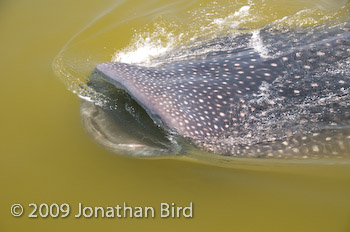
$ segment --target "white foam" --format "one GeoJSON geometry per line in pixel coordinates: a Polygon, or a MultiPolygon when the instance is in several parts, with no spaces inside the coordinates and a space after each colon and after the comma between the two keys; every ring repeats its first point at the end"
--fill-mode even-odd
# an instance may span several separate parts
{"type": "Polygon", "coordinates": [[[231,14],[224,18],[218,18],[213,20],[212,24],[222,27],[226,25],[228,25],[232,28],[236,28],[237,27],[242,23],[246,21],[246,17],[249,15],[250,5],[249,5],[241,7],[238,11],[237,11],[232,14],[231,14]]]}
{"type": "Polygon", "coordinates": [[[260,35],[260,30],[255,30],[254,32],[253,30],[252,36],[250,42],[250,44],[254,49],[257,53],[258,52],[260,56],[266,58],[264,57],[269,57],[268,52],[269,54],[269,52],[265,45],[264,45],[260,35]]]}
{"type": "Polygon", "coordinates": [[[73,91],[73,93],[77,94],[78,97],[83,100],[90,102],[94,102],[92,98],[89,96],[84,96],[76,93],[76,91],[73,91]]]}
{"type": "Polygon", "coordinates": [[[147,33],[142,35],[143,34],[138,34],[131,44],[123,50],[116,52],[112,59],[113,62],[119,62],[133,64],[141,64],[145,66],[152,66],[152,59],[156,57],[160,56],[164,54],[175,47],[176,42],[182,35],[181,33],[177,38],[172,32],[167,32],[165,28],[157,28],[157,30],[151,34],[147,33]],[[165,33],[167,35],[166,40],[164,37],[165,33]]]}
{"type": "Polygon", "coordinates": [[[250,6],[248,5],[249,6],[244,6],[242,7],[237,11],[233,14],[233,16],[238,17],[244,17],[249,15],[250,6]]]}

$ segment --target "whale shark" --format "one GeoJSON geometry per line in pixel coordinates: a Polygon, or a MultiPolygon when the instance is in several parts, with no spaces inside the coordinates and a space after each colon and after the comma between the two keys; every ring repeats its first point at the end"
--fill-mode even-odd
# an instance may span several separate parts
{"type": "Polygon", "coordinates": [[[161,58],[164,62],[153,67],[115,62],[98,63],[95,70],[103,79],[128,95],[144,109],[152,120],[166,131],[180,136],[198,148],[211,152],[227,156],[250,157],[304,157],[337,156],[350,150],[350,23],[343,23],[336,25],[322,25],[312,28],[276,29],[269,27],[256,31],[223,36],[188,47],[175,50],[161,58]]]}

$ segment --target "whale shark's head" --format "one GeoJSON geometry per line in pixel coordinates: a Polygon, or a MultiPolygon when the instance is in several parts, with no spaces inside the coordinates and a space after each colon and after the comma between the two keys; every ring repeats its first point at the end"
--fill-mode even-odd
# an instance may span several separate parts
{"type": "MultiPolygon", "coordinates": [[[[298,37],[299,41],[294,39],[292,46],[289,42],[291,35],[276,36],[276,32],[266,32],[260,42],[266,44],[267,52],[253,46],[252,42],[242,42],[240,47],[232,47],[208,53],[200,59],[181,60],[170,62],[158,67],[150,67],[114,62],[98,64],[95,70],[104,80],[121,90],[137,103],[155,123],[157,127],[163,128],[166,133],[178,135],[196,146],[212,152],[230,156],[273,157],[318,157],[329,153],[336,155],[342,150],[349,149],[350,103],[350,32],[346,28],[332,28],[325,34],[314,30],[310,35],[306,32],[298,37]],[[285,44],[276,52],[276,44],[285,39],[285,44]]],[[[257,35],[247,34],[238,40],[248,41],[257,35]]],[[[237,38],[233,36],[233,42],[237,43],[237,38]]]]}

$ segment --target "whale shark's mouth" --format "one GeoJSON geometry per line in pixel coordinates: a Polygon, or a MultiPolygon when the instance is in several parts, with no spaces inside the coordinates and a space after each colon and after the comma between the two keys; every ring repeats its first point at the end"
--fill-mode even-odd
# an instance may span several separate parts
{"type": "Polygon", "coordinates": [[[183,147],[179,144],[177,136],[168,132],[154,122],[145,111],[126,91],[117,88],[113,85],[107,82],[101,77],[101,73],[95,71],[89,77],[88,85],[95,90],[108,96],[112,100],[102,106],[98,106],[91,102],[84,100],[81,103],[81,118],[83,126],[93,140],[105,147],[119,154],[124,155],[142,157],[154,157],[172,155],[180,155],[182,151],[183,147]]]}

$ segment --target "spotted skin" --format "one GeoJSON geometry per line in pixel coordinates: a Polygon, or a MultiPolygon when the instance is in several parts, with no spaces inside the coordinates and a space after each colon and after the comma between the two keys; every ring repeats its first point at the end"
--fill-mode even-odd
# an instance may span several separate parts
{"type": "Polygon", "coordinates": [[[96,69],[100,72],[105,80],[127,91],[147,112],[157,123],[186,138],[198,147],[220,154],[234,156],[271,157],[319,156],[323,153],[335,152],[339,154],[338,150],[349,150],[350,102],[350,29],[347,23],[339,27],[320,28],[300,33],[280,33],[266,29],[260,31],[260,38],[265,47],[265,53],[252,45],[253,34],[234,35],[231,43],[241,45],[228,48],[224,42],[224,48],[205,53],[203,57],[187,58],[180,60],[174,60],[157,67],[145,67],[115,62],[99,64],[96,69]],[[283,40],[286,44],[278,44],[283,40]]]}

